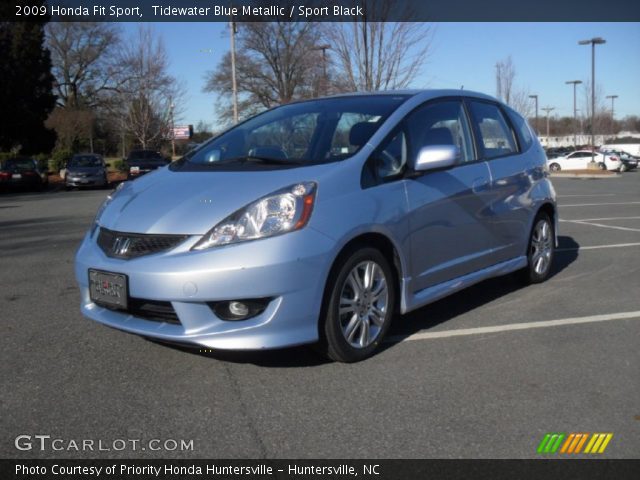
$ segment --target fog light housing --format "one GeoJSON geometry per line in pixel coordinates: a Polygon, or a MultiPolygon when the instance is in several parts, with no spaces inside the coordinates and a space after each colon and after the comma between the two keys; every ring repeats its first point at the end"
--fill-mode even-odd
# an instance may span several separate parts
{"type": "Polygon", "coordinates": [[[252,318],[264,312],[271,300],[270,298],[265,298],[261,299],[241,299],[217,302],[213,302],[209,304],[216,316],[226,321],[240,321],[252,318]]]}

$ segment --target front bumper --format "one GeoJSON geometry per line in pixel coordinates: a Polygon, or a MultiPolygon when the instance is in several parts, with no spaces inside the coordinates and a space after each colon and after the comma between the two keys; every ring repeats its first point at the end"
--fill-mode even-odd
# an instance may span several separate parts
{"type": "Polygon", "coordinates": [[[318,339],[318,321],[325,280],[333,258],[335,243],[324,235],[308,227],[299,231],[272,238],[215,248],[206,251],[196,252],[189,249],[202,237],[193,235],[171,251],[125,260],[107,257],[96,243],[97,231],[91,236],[87,234],[76,255],[75,274],[81,293],[81,312],[87,317],[112,327],[132,333],[161,340],[219,349],[248,350],[282,347],[314,342],[318,339]],[[93,303],[90,298],[88,284],[88,272],[90,268],[128,275],[129,297],[170,302],[178,317],[180,324],[166,323],[137,317],[126,312],[111,310],[93,303]],[[253,298],[272,298],[265,311],[254,317],[241,321],[225,321],[215,315],[207,302],[248,299],[253,298]]]}
{"type": "Polygon", "coordinates": [[[70,187],[81,187],[102,186],[106,186],[108,182],[106,180],[104,176],[89,176],[85,177],[77,176],[70,176],[68,173],[65,178],[65,186],[70,187]]]}

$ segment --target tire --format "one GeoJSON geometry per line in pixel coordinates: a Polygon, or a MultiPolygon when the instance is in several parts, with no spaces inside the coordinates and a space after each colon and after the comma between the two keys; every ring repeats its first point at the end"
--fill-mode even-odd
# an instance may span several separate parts
{"type": "Polygon", "coordinates": [[[560,165],[557,163],[551,163],[549,167],[551,171],[555,172],[559,172],[561,169],[560,165]]]}
{"type": "Polygon", "coordinates": [[[599,169],[602,170],[607,170],[606,164],[602,162],[601,161],[598,165],[599,169]]]}
{"type": "Polygon", "coordinates": [[[521,280],[526,284],[540,283],[546,280],[549,276],[553,262],[555,251],[555,232],[553,223],[547,213],[543,212],[539,212],[534,221],[531,233],[530,232],[527,248],[527,266],[519,272],[521,280]]]}
{"type": "Polygon", "coordinates": [[[396,298],[396,290],[394,278],[394,271],[382,253],[377,249],[367,247],[350,250],[335,263],[339,267],[329,276],[320,321],[320,335],[319,350],[332,360],[347,363],[359,361],[371,356],[378,347],[389,327],[395,310],[396,298]],[[372,276],[374,282],[367,283],[372,276]],[[346,303],[344,299],[354,300],[346,303]]]}

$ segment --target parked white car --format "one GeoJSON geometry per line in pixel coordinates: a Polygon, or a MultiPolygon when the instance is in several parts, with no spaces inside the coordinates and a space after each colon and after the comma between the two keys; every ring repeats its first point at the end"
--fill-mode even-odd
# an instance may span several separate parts
{"type": "MultiPolygon", "coordinates": [[[[587,169],[588,165],[592,158],[592,152],[588,150],[579,150],[566,155],[546,160],[550,170],[555,172],[563,170],[576,170],[587,169]]],[[[600,169],[607,170],[619,171],[622,164],[618,156],[611,154],[605,154],[596,152],[594,158],[600,169]]]]}

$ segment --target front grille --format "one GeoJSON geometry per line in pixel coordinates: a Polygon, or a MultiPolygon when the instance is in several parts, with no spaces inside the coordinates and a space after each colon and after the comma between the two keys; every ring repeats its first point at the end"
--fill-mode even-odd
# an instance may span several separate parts
{"type": "Polygon", "coordinates": [[[140,234],[119,232],[100,227],[97,243],[106,255],[113,258],[128,259],[161,252],[173,248],[186,239],[187,235],[170,235],[140,234]]]}
{"type": "Polygon", "coordinates": [[[133,298],[128,298],[128,306],[127,310],[114,308],[107,305],[96,302],[99,305],[121,313],[127,313],[139,318],[156,322],[161,322],[178,325],[181,325],[181,323],[171,303],[172,302],[133,298]]]}

